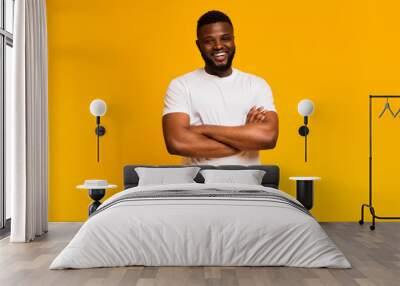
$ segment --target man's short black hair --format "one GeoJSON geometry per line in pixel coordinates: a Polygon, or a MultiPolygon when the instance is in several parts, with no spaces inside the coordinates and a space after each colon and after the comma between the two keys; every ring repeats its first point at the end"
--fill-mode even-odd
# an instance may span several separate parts
{"type": "Polygon", "coordinates": [[[198,19],[197,26],[197,37],[199,34],[199,29],[203,26],[209,24],[220,22],[226,22],[230,24],[233,27],[232,23],[230,19],[227,15],[220,11],[214,10],[210,11],[209,11],[204,14],[198,19]]]}

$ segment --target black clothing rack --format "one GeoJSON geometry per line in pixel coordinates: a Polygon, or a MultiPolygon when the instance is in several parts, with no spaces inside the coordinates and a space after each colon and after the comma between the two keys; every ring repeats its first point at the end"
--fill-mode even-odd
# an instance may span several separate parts
{"type": "Polygon", "coordinates": [[[373,230],[375,229],[375,219],[381,219],[385,220],[400,219],[400,217],[385,217],[379,216],[377,215],[373,206],[372,195],[372,105],[373,99],[380,98],[400,98],[400,95],[369,95],[369,204],[362,204],[361,209],[361,218],[359,222],[360,226],[364,224],[364,207],[370,208],[369,209],[372,216],[372,225],[370,225],[370,229],[373,230]]]}

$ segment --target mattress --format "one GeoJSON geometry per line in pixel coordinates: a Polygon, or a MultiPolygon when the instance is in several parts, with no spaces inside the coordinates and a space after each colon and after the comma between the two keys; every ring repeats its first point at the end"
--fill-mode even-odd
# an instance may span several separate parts
{"type": "Polygon", "coordinates": [[[351,268],[350,264],[343,254],[307,210],[291,196],[277,189],[255,185],[227,184],[204,184],[192,183],[185,184],[142,186],[127,189],[109,198],[98,209],[82,226],[75,236],[50,265],[50,269],[109,267],[140,265],[149,266],[277,266],[351,268]]]}

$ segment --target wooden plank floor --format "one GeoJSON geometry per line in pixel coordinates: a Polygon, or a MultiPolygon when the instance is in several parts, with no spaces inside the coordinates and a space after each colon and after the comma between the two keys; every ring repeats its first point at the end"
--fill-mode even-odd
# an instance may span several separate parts
{"type": "Polygon", "coordinates": [[[49,233],[36,241],[26,244],[10,244],[8,237],[0,241],[0,286],[35,285],[71,286],[80,285],[111,285],[162,286],[199,285],[203,286],[224,285],[228,286],[297,285],[360,285],[364,286],[375,285],[389,286],[394,285],[400,285],[400,223],[390,223],[378,223],[377,228],[374,232],[369,230],[368,225],[360,226],[356,223],[322,223],[323,227],[343,252],[352,264],[353,268],[348,270],[338,269],[314,269],[279,267],[130,267],[75,270],[48,270],[49,264],[79,229],[82,223],[49,223],[49,233]]]}

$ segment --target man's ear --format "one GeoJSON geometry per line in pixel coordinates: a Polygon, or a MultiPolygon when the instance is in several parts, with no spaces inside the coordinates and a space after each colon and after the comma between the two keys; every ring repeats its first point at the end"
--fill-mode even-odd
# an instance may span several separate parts
{"type": "Polygon", "coordinates": [[[196,40],[196,45],[200,51],[199,43],[199,40],[196,40]]]}

